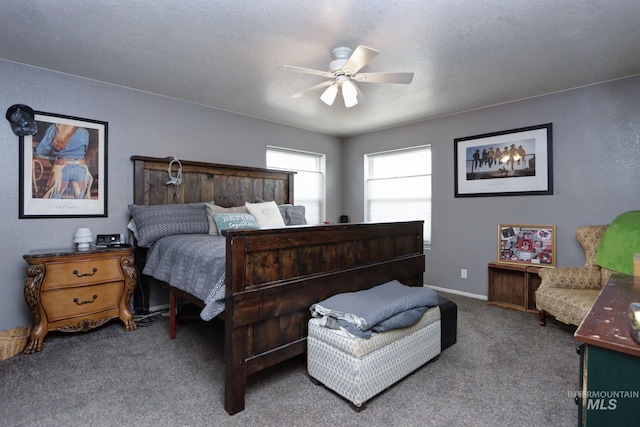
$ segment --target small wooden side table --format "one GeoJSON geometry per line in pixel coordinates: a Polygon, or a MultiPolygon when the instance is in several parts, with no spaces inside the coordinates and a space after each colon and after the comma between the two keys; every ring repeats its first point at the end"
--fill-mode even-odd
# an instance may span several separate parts
{"type": "Polygon", "coordinates": [[[540,284],[541,280],[537,273],[541,267],[526,265],[519,265],[493,262],[488,264],[488,304],[503,308],[530,313],[537,313],[535,302],[535,292],[540,284]]]}
{"type": "Polygon", "coordinates": [[[123,323],[126,331],[136,330],[137,326],[129,309],[129,301],[137,283],[137,278],[132,247],[123,248],[99,248],[82,251],[72,249],[34,250],[23,256],[29,265],[24,290],[25,300],[33,315],[36,323],[32,331],[24,353],[29,354],[42,350],[44,337],[52,330],[67,332],[86,331],[101,325],[118,316],[123,323]]]}

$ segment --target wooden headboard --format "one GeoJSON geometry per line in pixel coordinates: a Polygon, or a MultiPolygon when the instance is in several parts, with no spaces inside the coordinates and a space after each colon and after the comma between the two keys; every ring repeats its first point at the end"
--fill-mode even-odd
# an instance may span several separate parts
{"type": "MultiPolygon", "coordinates": [[[[160,158],[134,156],[130,157],[134,164],[134,204],[143,205],[172,204],[203,202],[212,202],[222,207],[241,206],[247,201],[254,203],[258,198],[268,201],[274,200],[278,204],[293,203],[293,179],[295,172],[271,170],[262,168],[205,163],[196,161],[180,160],[182,167],[182,183],[177,189],[175,185],[166,185],[169,180],[168,167],[173,157],[160,158]]],[[[172,176],[176,175],[178,164],[174,162],[172,166],[172,176]]]]}
{"type": "MultiPolygon", "coordinates": [[[[131,156],[134,166],[134,204],[141,205],[178,204],[204,202],[211,202],[222,207],[243,206],[245,202],[256,202],[257,198],[267,201],[274,201],[279,204],[293,203],[293,179],[296,172],[271,170],[262,168],[216,164],[185,160],[179,160],[182,167],[182,184],[178,186],[166,184],[169,178],[168,168],[173,157],[158,158],[139,156],[131,156]]],[[[150,283],[145,278],[141,278],[141,286],[134,291],[134,305],[139,313],[148,313],[150,283]]],[[[136,265],[141,272],[146,258],[146,248],[136,247],[135,252],[136,265]]],[[[172,176],[176,176],[179,165],[175,161],[172,165],[172,176]]]]}

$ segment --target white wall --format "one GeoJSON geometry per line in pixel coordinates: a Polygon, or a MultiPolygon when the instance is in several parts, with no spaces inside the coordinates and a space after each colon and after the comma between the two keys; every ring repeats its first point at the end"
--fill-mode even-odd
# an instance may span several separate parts
{"type": "Polygon", "coordinates": [[[128,218],[127,205],[133,201],[133,168],[129,156],[140,155],[159,157],[174,156],[182,159],[240,165],[265,167],[265,145],[276,145],[323,153],[327,155],[327,215],[329,221],[337,222],[339,217],[341,172],[340,140],[329,136],[119,87],[0,60],[0,106],[3,116],[10,105],[21,103],[31,106],[34,110],[104,121],[108,122],[108,218],[60,219],[18,219],[19,156],[18,137],[12,134],[8,120],[0,119],[0,131],[2,184],[0,188],[0,216],[2,235],[0,246],[0,330],[34,322],[23,298],[26,264],[21,255],[38,248],[72,247],[72,234],[78,226],[90,227],[95,234],[124,232],[128,218]]]}
{"type": "Polygon", "coordinates": [[[432,120],[346,139],[342,148],[345,188],[342,201],[343,212],[356,222],[364,218],[363,184],[363,155],[367,153],[428,143],[432,145],[433,165],[433,212],[432,247],[427,253],[425,284],[486,296],[487,282],[487,263],[497,260],[497,224],[555,224],[557,228],[557,266],[568,266],[584,264],[584,255],[575,238],[575,229],[580,225],[607,224],[622,212],[640,209],[640,77],[634,77],[432,120]],[[554,195],[465,198],[454,198],[453,140],[457,138],[542,124],[553,122],[553,167],[554,195]],[[468,269],[468,279],[460,279],[461,268],[468,269]]]}

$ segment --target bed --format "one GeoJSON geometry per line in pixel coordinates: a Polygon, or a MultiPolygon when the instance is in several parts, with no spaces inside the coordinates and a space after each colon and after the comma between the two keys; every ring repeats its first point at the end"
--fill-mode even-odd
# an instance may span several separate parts
{"type": "MultiPolygon", "coordinates": [[[[338,293],[362,290],[395,279],[409,286],[422,286],[425,267],[422,221],[386,223],[358,223],[293,226],[272,229],[228,230],[224,234],[226,251],[224,311],[220,315],[225,324],[225,410],[232,415],[245,408],[245,385],[247,376],[291,358],[305,353],[308,321],[312,304],[338,293]]],[[[279,205],[293,204],[293,172],[181,160],[182,182],[181,186],[168,185],[167,170],[172,159],[133,156],[134,174],[134,205],[188,204],[207,201],[223,207],[240,206],[258,199],[274,201],[279,205]]],[[[135,296],[142,306],[148,308],[148,288],[158,281],[142,274],[141,291],[135,296]]],[[[160,283],[171,291],[172,296],[186,297],[203,306],[203,301],[167,283],[160,283]]],[[[143,272],[147,249],[137,247],[135,254],[139,270],[143,272]]]]}

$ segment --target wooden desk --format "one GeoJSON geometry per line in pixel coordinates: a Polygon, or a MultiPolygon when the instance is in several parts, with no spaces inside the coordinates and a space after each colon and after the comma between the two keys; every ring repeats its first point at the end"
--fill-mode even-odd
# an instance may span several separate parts
{"type": "Polygon", "coordinates": [[[581,395],[576,401],[579,405],[579,425],[640,425],[640,345],[630,334],[628,309],[631,302],[640,302],[640,284],[634,285],[634,277],[615,273],[606,284],[591,310],[575,333],[575,339],[582,344],[579,351],[581,357],[580,370],[581,395]]]}

